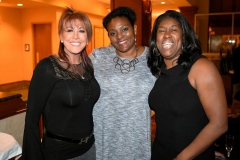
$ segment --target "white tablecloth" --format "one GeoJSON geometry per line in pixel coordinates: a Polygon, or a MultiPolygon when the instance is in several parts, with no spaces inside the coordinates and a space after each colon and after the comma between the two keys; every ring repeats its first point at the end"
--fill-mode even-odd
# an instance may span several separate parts
{"type": "MultiPolygon", "coordinates": [[[[19,157],[18,155],[21,155],[22,151],[22,148],[21,147],[15,139],[14,137],[8,134],[0,132],[0,160],[7,160],[11,158],[16,157],[16,156],[19,157]]],[[[16,159],[18,159],[17,157],[16,159]]]]}

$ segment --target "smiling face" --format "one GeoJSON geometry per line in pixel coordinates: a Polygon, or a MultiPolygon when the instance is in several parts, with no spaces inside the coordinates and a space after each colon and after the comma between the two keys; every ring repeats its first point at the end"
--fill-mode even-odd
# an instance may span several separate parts
{"type": "Polygon", "coordinates": [[[124,53],[129,51],[133,49],[135,49],[135,40],[136,30],[136,26],[132,27],[131,23],[129,21],[126,17],[116,17],[111,20],[107,26],[108,33],[112,46],[119,52],[124,53]]]}
{"type": "Polygon", "coordinates": [[[165,64],[167,60],[172,62],[177,59],[180,55],[182,50],[182,29],[179,23],[179,22],[172,18],[164,18],[160,23],[158,27],[157,34],[157,42],[156,42],[158,50],[159,50],[161,54],[164,58],[165,64]]]}
{"type": "Polygon", "coordinates": [[[68,21],[64,27],[64,29],[60,36],[61,41],[64,45],[64,51],[68,54],[74,54],[74,55],[78,54],[84,49],[88,42],[87,33],[85,27],[85,26],[82,22],[78,20],[74,20],[74,21],[69,22],[68,21]]]}

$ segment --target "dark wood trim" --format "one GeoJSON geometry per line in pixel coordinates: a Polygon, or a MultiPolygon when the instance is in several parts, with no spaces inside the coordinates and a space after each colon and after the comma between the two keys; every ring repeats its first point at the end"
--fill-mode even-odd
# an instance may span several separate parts
{"type": "Polygon", "coordinates": [[[19,114],[26,111],[26,103],[21,99],[22,95],[20,94],[15,94],[7,92],[0,92],[0,120],[11,116],[19,114]]]}
{"type": "Polygon", "coordinates": [[[20,81],[3,84],[0,84],[0,91],[4,91],[2,92],[9,91],[14,91],[18,90],[25,89],[29,88],[30,82],[31,81],[23,80],[24,81],[20,81]]]}

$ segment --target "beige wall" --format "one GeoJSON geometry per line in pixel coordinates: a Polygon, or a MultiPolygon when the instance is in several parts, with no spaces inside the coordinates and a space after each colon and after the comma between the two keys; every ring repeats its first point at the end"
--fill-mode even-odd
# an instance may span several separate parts
{"type": "Polygon", "coordinates": [[[4,83],[11,82],[11,80],[16,81],[22,80],[23,78],[23,69],[22,65],[23,59],[22,34],[21,15],[21,10],[5,8],[0,8],[0,74],[1,72],[0,79],[0,83],[4,83]]]}
{"type": "Polygon", "coordinates": [[[23,62],[22,67],[23,71],[22,80],[30,80],[32,75],[32,72],[34,68],[34,63],[35,55],[34,57],[33,38],[33,24],[47,23],[51,23],[52,29],[52,36],[51,34],[52,40],[52,53],[57,53],[57,48],[58,48],[57,44],[58,40],[57,29],[56,31],[57,25],[57,16],[56,16],[59,11],[60,13],[62,9],[55,7],[45,7],[45,8],[25,9],[22,12],[22,45],[23,47],[25,43],[30,45],[30,51],[26,52],[22,46],[23,56],[23,62]]]}
{"type": "MultiPolygon", "coordinates": [[[[30,80],[31,78],[34,67],[34,60],[33,35],[33,24],[47,23],[51,23],[52,27],[52,52],[53,54],[57,53],[58,48],[59,38],[57,32],[57,24],[63,8],[57,7],[49,7],[29,9],[16,9],[4,7],[0,7],[0,55],[0,74],[1,72],[0,80],[0,84],[2,84],[19,81],[26,80],[30,80]],[[30,51],[25,51],[24,44],[30,44],[30,51]]],[[[87,13],[91,21],[93,26],[102,26],[102,19],[104,15],[102,16],[87,13]]],[[[92,42],[92,49],[94,48],[94,44],[92,42]]],[[[94,43],[94,35],[92,41],[94,43]]]]}

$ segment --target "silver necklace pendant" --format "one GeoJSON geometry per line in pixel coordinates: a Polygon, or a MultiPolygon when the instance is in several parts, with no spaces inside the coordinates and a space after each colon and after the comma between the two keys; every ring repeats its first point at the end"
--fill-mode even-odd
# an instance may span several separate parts
{"type": "Polygon", "coordinates": [[[115,63],[115,68],[121,71],[122,74],[125,74],[130,72],[131,71],[135,70],[135,65],[140,61],[137,58],[138,52],[138,48],[136,45],[136,54],[134,58],[134,59],[131,60],[127,59],[123,59],[123,60],[117,56],[117,53],[115,49],[116,55],[113,59],[113,60],[116,64],[115,63]]]}
{"type": "Polygon", "coordinates": [[[123,73],[124,74],[129,72],[135,70],[135,64],[136,64],[140,61],[136,58],[132,59],[134,60],[123,59],[123,60],[117,56],[116,57],[115,56],[113,60],[116,64],[115,63],[115,68],[121,71],[121,73],[123,73]]]}

